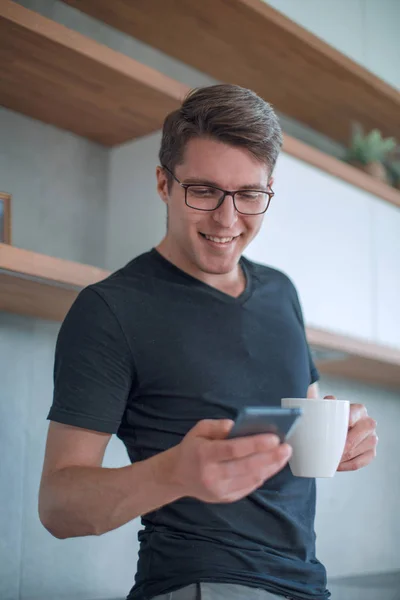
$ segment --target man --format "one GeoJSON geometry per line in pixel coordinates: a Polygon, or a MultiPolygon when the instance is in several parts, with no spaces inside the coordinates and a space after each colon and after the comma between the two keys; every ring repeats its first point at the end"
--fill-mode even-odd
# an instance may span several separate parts
{"type": "MultiPolygon", "coordinates": [[[[130,600],[157,598],[165,600],[285,598],[317,600],[328,598],[325,569],[315,556],[315,480],[293,476],[287,463],[292,449],[271,434],[231,440],[225,439],[240,408],[246,405],[279,405],[281,397],[318,397],[317,374],[306,340],[300,304],[292,281],[280,271],[248,261],[241,254],[258,233],[272,197],[273,170],[282,142],[282,133],[272,107],[251,91],[233,85],[218,85],[196,90],[165,120],[157,178],[158,193],[168,208],[167,234],[158,247],[138,257],[105,280],[83,290],[66,317],[58,337],[55,361],[55,387],[39,502],[40,517],[45,527],[58,538],[103,534],[141,515],[145,529],[139,533],[140,551],[135,584],[129,595],[130,600]],[[117,469],[106,469],[101,466],[107,443],[114,432],[125,444],[133,465],[117,469]]],[[[353,405],[346,449],[339,470],[358,469],[372,461],[376,446],[375,424],[362,405],[353,405]]]]}

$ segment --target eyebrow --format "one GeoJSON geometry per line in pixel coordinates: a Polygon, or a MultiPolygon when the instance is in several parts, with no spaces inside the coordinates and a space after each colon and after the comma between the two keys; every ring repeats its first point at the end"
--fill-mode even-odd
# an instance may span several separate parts
{"type": "MultiPolygon", "coordinates": [[[[219,184],[214,181],[203,178],[195,177],[188,177],[182,182],[186,185],[195,184],[203,184],[209,186],[216,187],[219,189],[224,189],[219,184]]],[[[251,190],[268,191],[268,189],[265,189],[264,186],[259,183],[254,184],[245,184],[241,186],[237,190],[245,190],[243,189],[251,190]]],[[[229,191],[235,191],[234,189],[229,191]]]]}

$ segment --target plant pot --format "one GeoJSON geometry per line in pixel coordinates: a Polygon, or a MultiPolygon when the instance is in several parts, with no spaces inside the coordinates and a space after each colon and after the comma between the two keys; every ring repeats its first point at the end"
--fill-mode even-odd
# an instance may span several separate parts
{"type": "Polygon", "coordinates": [[[385,183],[389,183],[387,172],[383,164],[378,161],[372,162],[368,164],[364,164],[358,161],[352,161],[349,163],[367,173],[374,178],[379,180],[385,183]]]}

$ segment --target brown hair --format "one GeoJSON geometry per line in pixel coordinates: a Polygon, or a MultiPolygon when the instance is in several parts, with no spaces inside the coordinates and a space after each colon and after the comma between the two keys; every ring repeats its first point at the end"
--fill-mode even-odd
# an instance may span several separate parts
{"type": "Polygon", "coordinates": [[[219,84],[192,90],[185,98],[180,108],[168,115],[164,121],[161,145],[159,155],[160,163],[173,171],[177,165],[182,163],[186,144],[192,137],[209,137],[234,146],[245,148],[258,160],[268,165],[272,174],[283,140],[282,131],[277,117],[271,105],[261,98],[253,91],[236,85],[228,84],[219,84]]]}

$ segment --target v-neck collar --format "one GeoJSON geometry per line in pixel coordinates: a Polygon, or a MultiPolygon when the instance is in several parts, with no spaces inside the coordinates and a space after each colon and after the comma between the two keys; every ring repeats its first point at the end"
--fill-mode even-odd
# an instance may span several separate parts
{"type": "Polygon", "coordinates": [[[208,284],[184,271],[168,260],[155,248],[150,251],[150,255],[153,257],[166,268],[172,272],[191,282],[191,284],[203,289],[220,300],[227,303],[240,305],[244,304],[252,294],[253,290],[253,281],[249,270],[242,256],[239,262],[245,276],[246,283],[245,288],[241,294],[236,298],[208,284]]]}

